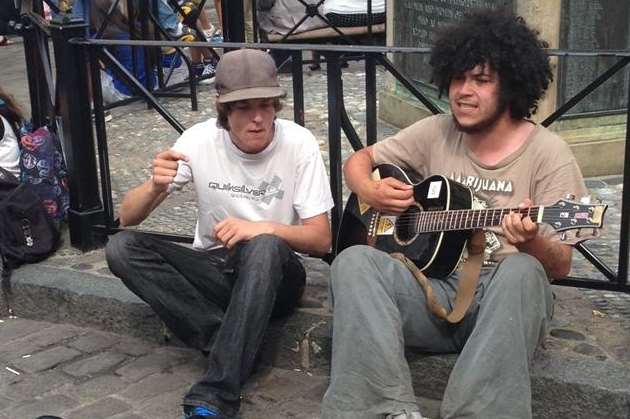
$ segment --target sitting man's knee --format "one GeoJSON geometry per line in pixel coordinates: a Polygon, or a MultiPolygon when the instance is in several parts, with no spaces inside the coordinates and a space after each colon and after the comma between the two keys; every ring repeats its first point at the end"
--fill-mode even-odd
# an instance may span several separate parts
{"type": "Polygon", "coordinates": [[[247,242],[244,245],[247,251],[261,251],[270,252],[287,251],[291,251],[291,249],[287,242],[281,238],[275,235],[271,234],[261,234],[251,239],[247,242]]]}
{"type": "Polygon", "coordinates": [[[111,271],[115,274],[121,270],[121,266],[128,258],[129,249],[137,243],[140,237],[140,233],[126,230],[127,231],[122,231],[110,236],[107,244],[105,248],[105,252],[106,260],[111,271]]]}
{"type": "Polygon", "coordinates": [[[541,263],[534,257],[526,253],[520,252],[507,256],[502,262],[503,267],[509,269],[513,271],[522,272],[527,272],[536,271],[544,273],[544,269],[541,263]]]}
{"type": "Polygon", "coordinates": [[[500,280],[508,286],[514,287],[518,285],[521,287],[530,286],[546,286],[549,282],[543,266],[535,257],[525,253],[520,252],[515,254],[507,256],[500,264],[500,269],[505,273],[500,280]]]}
{"type": "Polygon", "coordinates": [[[336,271],[343,270],[354,270],[356,267],[364,265],[379,251],[367,245],[355,245],[345,249],[337,255],[333,261],[332,269],[336,271]]]}

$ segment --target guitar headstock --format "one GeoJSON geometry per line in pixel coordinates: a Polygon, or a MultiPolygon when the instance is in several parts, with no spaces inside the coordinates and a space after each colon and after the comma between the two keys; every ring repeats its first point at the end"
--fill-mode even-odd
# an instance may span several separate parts
{"type": "Polygon", "coordinates": [[[542,221],[552,226],[555,230],[560,231],[575,229],[589,228],[598,229],[603,226],[604,216],[608,206],[602,203],[591,204],[588,200],[583,198],[580,202],[565,199],[561,199],[554,204],[550,206],[545,207],[542,221]]]}

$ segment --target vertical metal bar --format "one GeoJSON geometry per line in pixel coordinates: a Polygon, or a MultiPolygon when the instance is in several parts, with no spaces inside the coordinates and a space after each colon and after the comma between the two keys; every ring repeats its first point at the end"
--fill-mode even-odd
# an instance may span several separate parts
{"type": "MultiPolygon", "coordinates": [[[[622,190],[621,209],[620,237],[619,252],[618,277],[618,284],[623,285],[628,284],[628,266],[629,252],[630,230],[630,86],[628,92],[628,101],[626,127],[625,156],[624,163],[624,173],[622,190]]],[[[630,74],[630,70],[627,72],[630,74]]]]}
{"type": "Polygon", "coordinates": [[[294,121],[300,125],[304,126],[305,122],[304,109],[303,75],[302,68],[303,64],[302,59],[302,50],[292,51],[292,75],[293,87],[294,109],[294,121]]]}
{"type": "Polygon", "coordinates": [[[41,66],[45,63],[39,64],[41,57],[39,49],[43,43],[38,42],[38,36],[46,36],[38,32],[37,26],[30,22],[29,17],[24,17],[23,22],[24,28],[21,34],[23,38],[24,46],[24,54],[27,72],[27,76],[31,109],[31,118],[34,125],[41,126],[46,123],[46,119],[49,113],[47,110],[49,105],[49,92],[44,83],[46,83],[46,79],[41,66]]]}
{"type": "Polygon", "coordinates": [[[59,100],[59,112],[62,118],[64,147],[69,173],[70,206],[69,213],[70,240],[72,245],[86,251],[100,245],[100,240],[92,229],[93,225],[102,223],[103,209],[99,195],[97,166],[91,119],[87,64],[88,58],[84,46],[69,44],[68,39],[84,36],[87,26],[82,22],[77,24],[64,24],[52,23],[50,27],[54,48],[55,60],[57,67],[57,88],[59,100]]]}
{"type": "MultiPolygon", "coordinates": [[[[127,7],[127,11],[129,38],[133,40],[137,39],[136,32],[136,21],[137,15],[135,9],[134,0],[126,0],[127,7]]],[[[138,66],[136,54],[136,46],[130,46],[132,62],[132,72],[135,78],[138,74],[138,66]]]]}
{"type": "Polygon", "coordinates": [[[100,78],[100,68],[97,49],[102,47],[89,47],[89,61],[91,76],[92,90],[93,94],[92,96],[94,111],[99,166],[100,172],[101,188],[105,219],[105,224],[108,234],[114,223],[114,214],[112,196],[111,180],[109,162],[107,142],[107,136],[105,124],[101,81],[100,78]]]}
{"type": "Polygon", "coordinates": [[[238,0],[226,1],[224,0],[222,4],[222,12],[224,15],[224,20],[226,25],[223,26],[223,32],[226,42],[245,42],[245,38],[244,13],[242,0],[238,0]]]}
{"type": "Polygon", "coordinates": [[[253,40],[251,40],[255,43],[259,43],[258,30],[257,9],[257,1],[255,0],[251,0],[252,2],[251,10],[252,12],[252,20],[253,36],[253,40]]]}
{"type": "MultiPolygon", "coordinates": [[[[152,91],[154,87],[152,75],[153,71],[152,72],[153,65],[149,49],[146,45],[140,48],[142,48],[145,82],[144,84],[148,91],[152,91]]],[[[138,16],[140,20],[142,40],[148,40],[149,38],[148,16],[150,0],[142,0],[139,5],[140,10],[139,11],[138,16]]],[[[147,109],[151,108],[150,104],[147,103],[147,109]]]]}
{"type": "Polygon", "coordinates": [[[367,0],[367,22],[368,38],[371,45],[373,42],[373,36],[372,29],[373,21],[372,4],[372,0],[367,0]]]}
{"type": "MultiPolygon", "coordinates": [[[[155,16],[159,16],[158,3],[156,3],[160,0],[149,0],[151,9],[149,13],[147,13],[147,17],[153,25],[153,29],[152,39],[161,40],[161,34],[160,30],[162,29],[160,26],[159,19],[155,16]]],[[[157,73],[157,86],[161,88],[165,87],[164,75],[164,71],[162,63],[162,57],[161,50],[162,49],[158,48],[159,53],[157,55],[156,65],[157,73]]]]}
{"type": "Polygon", "coordinates": [[[366,141],[368,146],[376,143],[377,135],[377,109],[376,100],[377,102],[376,93],[376,59],[372,53],[367,53],[365,58],[366,86],[366,141]]]}
{"type": "Polygon", "coordinates": [[[328,113],[329,158],[330,180],[330,185],[335,206],[331,211],[331,217],[333,237],[333,249],[336,249],[337,233],[341,221],[343,200],[342,194],[341,139],[340,106],[340,99],[338,95],[340,90],[341,78],[341,70],[339,58],[339,53],[332,52],[326,54],[327,68],[328,113]]]}

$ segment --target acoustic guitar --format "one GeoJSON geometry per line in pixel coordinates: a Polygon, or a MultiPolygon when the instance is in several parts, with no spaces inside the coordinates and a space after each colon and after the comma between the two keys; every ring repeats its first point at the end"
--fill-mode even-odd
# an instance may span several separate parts
{"type": "Polygon", "coordinates": [[[473,193],[470,188],[441,175],[435,175],[421,181],[417,175],[392,164],[384,164],[376,167],[373,176],[381,179],[392,177],[413,186],[415,202],[403,214],[396,216],[386,215],[362,202],[354,193],[350,195],[343,214],[337,240],[337,253],[351,246],[361,244],[369,245],[389,253],[400,252],[415,263],[426,276],[437,278],[447,277],[456,269],[473,230],[500,225],[504,216],[512,212],[528,216],[536,223],[546,223],[558,231],[589,228],[601,228],[607,205],[580,203],[562,199],[549,206],[534,206],[527,208],[498,208],[472,209],[473,193]]]}

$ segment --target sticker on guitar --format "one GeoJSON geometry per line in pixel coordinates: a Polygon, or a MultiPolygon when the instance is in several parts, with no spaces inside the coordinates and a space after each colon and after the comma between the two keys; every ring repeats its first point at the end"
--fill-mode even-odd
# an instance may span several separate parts
{"type": "Polygon", "coordinates": [[[434,182],[430,182],[430,183],[427,194],[427,199],[432,199],[439,198],[442,185],[442,181],[432,181],[434,182]]]}
{"type": "Polygon", "coordinates": [[[389,216],[381,215],[379,218],[378,224],[376,230],[376,235],[393,235],[395,232],[395,225],[397,217],[393,216],[389,216]]]}

